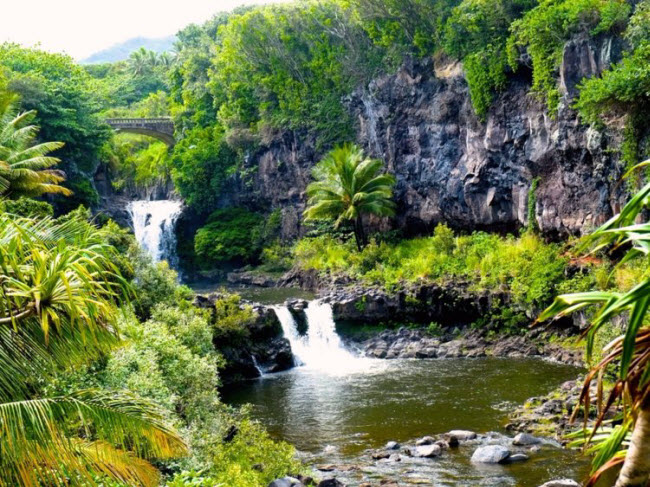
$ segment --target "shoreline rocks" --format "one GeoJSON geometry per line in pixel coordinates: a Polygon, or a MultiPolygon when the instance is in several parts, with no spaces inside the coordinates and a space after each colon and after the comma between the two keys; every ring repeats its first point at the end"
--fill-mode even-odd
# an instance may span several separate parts
{"type": "Polygon", "coordinates": [[[347,340],[357,346],[367,357],[386,359],[411,358],[473,358],[489,356],[515,358],[534,357],[545,358],[570,365],[583,366],[582,349],[567,349],[536,336],[524,335],[503,335],[488,339],[480,330],[457,330],[457,333],[447,333],[440,336],[434,336],[421,329],[401,328],[397,330],[385,330],[373,337],[356,343],[352,338],[347,340]]]}
{"type": "MultiPolygon", "coordinates": [[[[336,464],[318,465],[316,469],[327,474],[328,482],[334,479],[340,483],[331,485],[346,487],[368,487],[401,486],[415,484],[432,485],[430,475],[433,469],[444,468],[445,462],[459,462],[459,454],[467,464],[474,464],[478,470],[483,465],[493,465],[508,469],[511,464],[526,462],[533,456],[547,455],[554,449],[561,448],[559,444],[528,435],[528,437],[519,437],[517,443],[523,439],[536,445],[532,448],[528,445],[516,445],[515,438],[493,432],[482,434],[464,430],[453,430],[446,433],[426,436],[413,440],[402,446],[397,441],[390,441],[382,448],[375,450],[368,450],[355,459],[353,464],[336,464]],[[448,438],[454,438],[459,442],[461,449],[455,452],[448,452],[448,438]]],[[[573,487],[579,484],[570,479],[551,480],[539,487],[573,487]]]]}

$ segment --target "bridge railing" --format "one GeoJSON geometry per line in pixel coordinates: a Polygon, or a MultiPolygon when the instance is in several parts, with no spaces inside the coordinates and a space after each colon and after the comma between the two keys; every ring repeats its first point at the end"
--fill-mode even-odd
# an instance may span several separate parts
{"type": "Polygon", "coordinates": [[[172,117],[159,117],[157,118],[111,118],[104,120],[109,124],[113,125],[131,124],[156,123],[173,123],[172,117]]]}

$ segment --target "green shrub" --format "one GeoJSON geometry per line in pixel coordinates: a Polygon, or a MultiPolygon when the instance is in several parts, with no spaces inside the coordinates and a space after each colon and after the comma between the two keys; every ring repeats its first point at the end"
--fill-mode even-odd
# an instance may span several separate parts
{"type": "Polygon", "coordinates": [[[213,335],[215,340],[221,343],[235,344],[239,343],[249,335],[249,326],[254,321],[255,316],[251,306],[241,304],[241,297],[236,294],[223,294],[215,303],[213,322],[213,335]]]}
{"type": "Polygon", "coordinates": [[[379,285],[390,291],[399,289],[410,283],[465,281],[475,290],[503,290],[509,292],[516,305],[528,310],[535,309],[545,304],[553,297],[555,287],[563,280],[567,259],[561,256],[559,246],[552,244],[546,244],[534,234],[526,233],[517,238],[477,232],[470,235],[455,236],[446,225],[438,225],[432,236],[403,240],[397,243],[373,242],[361,252],[355,252],[350,242],[341,242],[328,236],[300,240],[294,248],[294,255],[298,266],[306,269],[314,269],[324,273],[345,275],[372,285],[379,285]]]}
{"type": "Polygon", "coordinates": [[[589,122],[598,122],[602,113],[614,110],[631,110],[638,104],[642,107],[647,106],[650,90],[650,41],[646,41],[631,53],[626,54],[623,60],[603,73],[601,77],[584,80],[580,87],[581,93],[576,105],[583,117],[589,122]]]}
{"type": "Polygon", "coordinates": [[[19,216],[37,218],[51,217],[53,214],[53,207],[49,203],[28,198],[22,197],[17,200],[8,200],[0,201],[0,207],[3,207],[6,212],[19,216]]]}
{"type": "Polygon", "coordinates": [[[544,0],[535,8],[513,23],[511,29],[513,33],[509,40],[509,61],[514,70],[518,67],[518,48],[524,48],[532,58],[533,82],[532,90],[545,100],[550,112],[556,112],[560,97],[555,76],[556,71],[561,62],[564,44],[573,34],[586,33],[593,36],[619,28],[625,25],[630,12],[630,5],[625,0],[544,0]]]}
{"type": "Polygon", "coordinates": [[[254,260],[260,251],[259,242],[262,221],[262,217],[243,208],[230,208],[213,212],[208,219],[208,223],[196,232],[194,241],[195,251],[197,256],[212,264],[216,264],[228,262],[248,262],[254,260]]]}

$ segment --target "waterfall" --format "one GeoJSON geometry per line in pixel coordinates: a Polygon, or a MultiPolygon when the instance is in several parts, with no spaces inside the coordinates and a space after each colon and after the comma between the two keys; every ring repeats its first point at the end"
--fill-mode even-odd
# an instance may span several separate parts
{"type": "Polygon", "coordinates": [[[318,301],[311,301],[305,310],[307,322],[307,333],[301,336],[298,332],[295,320],[290,310],[285,306],[277,306],[273,308],[281,324],[285,337],[289,340],[294,358],[295,365],[302,365],[308,368],[326,372],[347,372],[364,369],[372,360],[357,356],[345,348],[336,332],[332,309],[329,304],[318,301]]]}
{"type": "Polygon", "coordinates": [[[129,203],[127,209],[132,219],[135,237],[138,242],[151,256],[154,261],[167,260],[171,267],[177,267],[176,251],[175,224],[182,211],[182,202],[171,200],[158,200],[154,201],[142,200],[129,203]]]}

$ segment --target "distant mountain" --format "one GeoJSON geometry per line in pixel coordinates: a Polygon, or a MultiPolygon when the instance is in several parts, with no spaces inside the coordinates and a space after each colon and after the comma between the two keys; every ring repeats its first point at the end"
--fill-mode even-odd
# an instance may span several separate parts
{"type": "Polygon", "coordinates": [[[106,49],[99,51],[80,61],[81,64],[94,64],[115,62],[127,59],[131,53],[143,47],[148,50],[158,53],[171,50],[176,39],[174,35],[161,38],[152,38],[138,37],[130,39],[121,43],[116,44],[106,49]]]}

